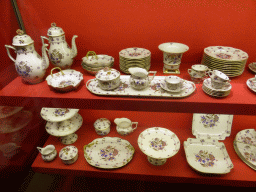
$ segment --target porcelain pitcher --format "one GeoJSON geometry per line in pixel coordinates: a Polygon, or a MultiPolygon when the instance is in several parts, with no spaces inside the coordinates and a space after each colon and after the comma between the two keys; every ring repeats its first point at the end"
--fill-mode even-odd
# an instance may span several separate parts
{"type": "Polygon", "coordinates": [[[47,69],[49,65],[49,61],[48,57],[46,53],[46,48],[48,45],[46,44],[42,46],[42,57],[36,52],[34,46],[34,42],[29,35],[25,34],[24,33],[21,29],[17,30],[17,35],[13,39],[12,46],[8,45],[5,45],[6,49],[7,49],[7,53],[11,60],[15,63],[15,67],[17,72],[22,79],[26,82],[31,84],[35,84],[39,83],[44,80],[43,79],[45,75],[47,69]],[[15,59],[11,56],[10,51],[9,49],[13,49],[17,54],[15,59]]]}
{"type": "Polygon", "coordinates": [[[45,148],[37,147],[37,148],[40,153],[41,153],[42,157],[43,160],[46,161],[51,161],[55,159],[57,155],[57,152],[54,145],[48,145],[44,147],[45,148]]]}
{"type": "Polygon", "coordinates": [[[44,45],[44,39],[48,40],[50,44],[50,47],[48,51],[49,57],[51,62],[55,67],[59,67],[62,69],[69,69],[73,63],[73,59],[77,56],[77,48],[75,43],[75,39],[79,36],[75,35],[74,35],[72,39],[72,48],[70,48],[65,39],[65,34],[61,27],[57,27],[55,23],[51,23],[51,28],[49,28],[47,34],[49,38],[42,36],[41,37],[43,43],[44,45]]]}
{"type": "Polygon", "coordinates": [[[138,122],[132,122],[130,119],[126,118],[116,118],[114,121],[117,126],[116,125],[116,129],[119,134],[124,136],[129,134],[135,130],[137,128],[138,122]]]}
{"type": "Polygon", "coordinates": [[[130,80],[129,79],[131,87],[135,88],[133,89],[141,90],[149,86],[150,82],[154,79],[156,72],[157,71],[149,71],[149,73],[146,69],[137,67],[132,67],[134,68],[129,68],[128,70],[131,75],[130,80]],[[151,73],[154,75],[151,77],[149,77],[150,72],[151,73]]]}

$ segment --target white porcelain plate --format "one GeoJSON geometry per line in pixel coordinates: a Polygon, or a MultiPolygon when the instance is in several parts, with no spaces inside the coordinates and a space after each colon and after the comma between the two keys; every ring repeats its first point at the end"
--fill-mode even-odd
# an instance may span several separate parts
{"type": "Polygon", "coordinates": [[[58,122],[66,120],[72,118],[77,112],[78,114],[79,109],[62,108],[42,108],[40,113],[42,118],[47,121],[56,122],[58,122]]]}
{"type": "Polygon", "coordinates": [[[228,154],[225,146],[224,143],[213,140],[202,139],[188,138],[188,140],[184,142],[184,148],[186,156],[187,161],[190,166],[197,171],[201,173],[210,174],[224,174],[229,173],[232,168],[234,167],[232,162],[228,154]]]}
{"type": "Polygon", "coordinates": [[[192,133],[196,138],[205,139],[212,139],[223,140],[231,134],[231,130],[233,119],[233,115],[216,114],[212,114],[194,113],[193,116],[192,129],[192,133]]]}
{"type": "Polygon", "coordinates": [[[126,165],[128,163],[132,160],[135,150],[133,146],[126,140],[116,137],[105,137],[101,138],[97,138],[87,145],[84,146],[84,156],[87,162],[91,165],[95,167],[106,169],[112,169],[119,168],[126,165]]]}
{"type": "Polygon", "coordinates": [[[140,134],[138,138],[138,145],[142,152],[146,155],[153,158],[160,159],[164,159],[169,158],[173,156],[179,151],[180,147],[180,141],[176,134],[169,130],[169,129],[158,127],[152,127],[154,128],[149,128],[140,133],[140,134]]]}
{"type": "Polygon", "coordinates": [[[249,89],[253,91],[254,92],[256,92],[256,79],[255,78],[251,78],[249,79],[248,79],[246,83],[249,89]]]}
{"type": "Polygon", "coordinates": [[[83,121],[83,119],[81,115],[77,113],[76,115],[71,118],[61,122],[52,122],[48,121],[46,125],[46,130],[48,134],[58,137],[66,136],[76,132],[82,125],[83,121]]]}
{"type": "Polygon", "coordinates": [[[239,132],[238,132],[234,140],[234,148],[237,154],[241,159],[244,162],[250,167],[255,170],[256,170],[256,133],[255,129],[246,129],[239,132]]]}
{"type": "Polygon", "coordinates": [[[129,59],[139,59],[147,57],[151,55],[151,52],[149,50],[142,48],[138,48],[134,47],[132,48],[128,48],[124,49],[119,52],[119,56],[129,59]]]}
{"type": "Polygon", "coordinates": [[[129,82],[130,76],[131,75],[122,75],[121,74],[120,79],[121,82],[119,87],[113,90],[109,91],[105,91],[100,88],[96,79],[92,79],[87,81],[86,85],[88,90],[94,94],[98,95],[123,96],[136,96],[157,97],[164,97],[177,98],[181,98],[186,97],[190,95],[195,91],[196,87],[194,83],[190,81],[185,81],[184,84],[186,88],[182,91],[177,93],[171,93],[161,88],[161,84],[164,80],[165,76],[155,76],[154,80],[152,80],[150,85],[149,87],[142,90],[136,90],[131,87],[129,82]]]}

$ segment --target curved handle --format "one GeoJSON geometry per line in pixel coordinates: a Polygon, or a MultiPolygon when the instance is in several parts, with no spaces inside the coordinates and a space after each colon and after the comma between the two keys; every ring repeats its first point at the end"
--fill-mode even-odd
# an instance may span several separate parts
{"type": "Polygon", "coordinates": [[[137,128],[138,122],[132,122],[132,126],[132,130],[135,130],[137,128]],[[135,126],[134,128],[133,126],[134,124],[135,126]]]}
{"type": "Polygon", "coordinates": [[[213,71],[209,70],[211,71],[207,71],[208,76],[211,77],[213,75],[213,71]]]}
{"type": "Polygon", "coordinates": [[[88,58],[89,57],[87,56],[92,55],[92,59],[94,55],[95,57],[98,61],[98,57],[94,51],[88,51],[86,55],[87,60],[88,58]]]}
{"type": "Polygon", "coordinates": [[[38,150],[41,154],[42,148],[41,147],[37,147],[38,150]]]}
{"type": "Polygon", "coordinates": [[[84,144],[83,149],[85,153],[85,147],[86,149],[87,145],[85,145],[84,144]]]}
{"type": "Polygon", "coordinates": [[[53,73],[52,75],[53,70],[58,69],[59,69],[62,75],[65,75],[61,69],[60,67],[54,67],[56,68],[52,68],[51,71],[51,75],[53,78],[53,73]]]}
{"type": "Polygon", "coordinates": [[[16,61],[11,55],[9,50],[10,48],[16,51],[16,48],[12,46],[8,45],[5,45],[7,52],[8,55],[10,59],[14,62],[16,62],[16,61]]]}
{"type": "Polygon", "coordinates": [[[188,69],[188,73],[190,74],[192,70],[193,69],[188,69]]]}
{"type": "MultiPolygon", "coordinates": [[[[45,44],[44,42],[44,38],[45,39],[49,41],[50,40],[46,37],[45,36],[41,36],[42,44],[45,45],[45,44]]],[[[45,48],[48,52],[49,51],[46,47],[46,45],[45,47],[45,48]]],[[[46,43],[47,47],[48,45],[46,43]]]]}
{"type": "Polygon", "coordinates": [[[154,78],[157,72],[158,71],[149,71],[148,74],[153,74],[153,75],[149,77],[149,81],[152,81],[154,78]]]}

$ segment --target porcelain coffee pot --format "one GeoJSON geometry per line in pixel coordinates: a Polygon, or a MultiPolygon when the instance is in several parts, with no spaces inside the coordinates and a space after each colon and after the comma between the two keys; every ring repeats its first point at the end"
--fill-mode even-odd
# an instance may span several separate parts
{"type": "Polygon", "coordinates": [[[26,82],[31,84],[35,84],[39,83],[44,80],[43,79],[45,75],[47,69],[49,65],[49,60],[46,51],[47,44],[42,45],[42,57],[36,52],[34,46],[34,42],[29,35],[25,34],[22,30],[18,29],[17,32],[18,36],[17,34],[13,39],[12,46],[8,45],[5,45],[6,49],[7,49],[7,53],[11,60],[15,63],[15,67],[17,72],[22,79],[26,82]],[[10,51],[9,49],[13,49],[17,54],[15,59],[11,56],[10,51]]]}
{"type": "Polygon", "coordinates": [[[156,72],[157,71],[149,71],[149,73],[146,69],[138,67],[132,67],[134,68],[129,68],[128,70],[131,75],[130,80],[130,84],[134,89],[141,90],[149,86],[150,82],[154,79],[156,72]],[[149,74],[152,73],[153,75],[149,77],[149,74]]]}
{"type": "Polygon", "coordinates": [[[50,47],[48,51],[49,57],[51,62],[55,67],[59,67],[62,69],[69,69],[73,63],[73,59],[77,56],[77,48],[75,43],[75,39],[79,36],[75,35],[74,35],[72,39],[72,48],[70,48],[65,39],[65,34],[62,28],[58,27],[57,27],[55,23],[51,23],[51,28],[49,28],[47,34],[49,38],[42,36],[41,37],[43,43],[44,45],[44,39],[48,40],[50,44],[50,47]]]}

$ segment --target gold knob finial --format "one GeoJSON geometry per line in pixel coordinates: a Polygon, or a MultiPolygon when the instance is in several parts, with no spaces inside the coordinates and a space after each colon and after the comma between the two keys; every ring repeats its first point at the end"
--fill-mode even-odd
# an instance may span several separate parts
{"type": "Polygon", "coordinates": [[[56,27],[56,23],[54,21],[52,24],[51,22],[51,27],[56,27]]]}
{"type": "Polygon", "coordinates": [[[24,31],[20,29],[19,29],[15,32],[19,35],[23,35],[24,33],[24,31]]]}

